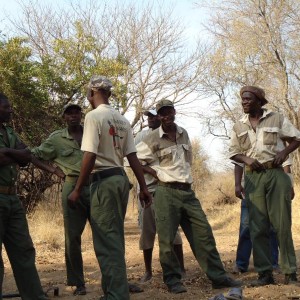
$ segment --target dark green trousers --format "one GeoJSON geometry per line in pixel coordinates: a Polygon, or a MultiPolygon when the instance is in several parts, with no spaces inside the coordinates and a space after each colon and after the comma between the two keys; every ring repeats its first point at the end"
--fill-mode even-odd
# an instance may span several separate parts
{"type": "Polygon", "coordinates": [[[296,272],[296,259],[291,230],[291,182],[287,174],[286,175],[281,167],[275,169],[269,169],[263,172],[247,171],[245,175],[245,195],[249,210],[249,223],[251,239],[253,243],[253,255],[254,265],[257,272],[272,271],[272,266],[269,237],[270,222],[276,232],[280,251],[280,265],[281,269],[284,274],[290,274],[296,272]]]}
{"type": "Polygon", "coordinates": [[[102,275],[102,287],[106,300],[129,300],[129,292],[126,269],[125,256],[124,225],[124,221],[127,207],[129,192],[129,182],[127,176],[115,175],[95,182],[91,184],[91,219],[94,247],[102,275]]]}
{"type": "Polygon", "coordinates": [[[76,184],[74,183],[65,182],[63,187],[62,194],[62,201],[64,222],[65,242],[65,257],[67,276],[67,285],[72,286],[80,286],[85,284],[84,280],[83,265],[81,246],[81,236],[85,227],[87,220],[90,220],[90,197],[89,186],[84,187],[83,189],[76,209],[72,209],[68,206],[67,199],[68,195],[72,192],[76,184]]]}
{"type": "Polygon", "coordinates": [[[209,279],[215,282],[220,282],[227,276],[217,250],[216,245],[211,228],[203,211],[199,201],[192,190],[184,191],[162,186],[157,186],[155,194],[155,207],[156,221],[159,244],[160,261],[163,271],[163,276],[164,282],[168,285],[173,285],[181,280],[181,269],[177,258],[174,252],[173,245],[174,238],[180,224],[189,242],[194,255],[202,269],[205,272],[209,279]]]}
{"type": "Polygon", "coordinates": [[[4,266],[2,256],[2,244],[4,244],[8,257],[10,261],[17,286],[22,299],[25,300],[36,300],[47,299],[43,292],[35,264],[35,251],[29,232],[25,213],[20,201],[16,195],[6,195],[0,194],[0,276],[0,299],[2,299],[2,286],[4,274],[4,266]]]}

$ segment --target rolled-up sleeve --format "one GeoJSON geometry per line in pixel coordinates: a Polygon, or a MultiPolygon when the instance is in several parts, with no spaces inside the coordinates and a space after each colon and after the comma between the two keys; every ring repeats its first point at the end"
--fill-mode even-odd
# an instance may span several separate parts
{"type": "Polygon", "coordinates": [[[234,156],[242,153],[242,150],[239,143],[236,133],[233,128],[231,135],[231,137],[229,149],[229,155],[227,156],[231,159],[234,156]]]}

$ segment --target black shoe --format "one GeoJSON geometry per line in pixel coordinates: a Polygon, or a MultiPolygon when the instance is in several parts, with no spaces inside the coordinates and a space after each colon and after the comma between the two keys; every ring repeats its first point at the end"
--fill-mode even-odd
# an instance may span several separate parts
{"type": "Polygon", "coordinates": [[[145,291],[140,287],[135,284],[129,284],[128,282],[129,292],[132,293],[140,293],[145,291]]]}
{"type": "Polygon", "coordinates": [[[242,282],[237,280],[235,280],[229,277],[227,277],[221,281],[213,281],[212,284],[212,288],[215,289],[220,289],[230,287],[240,287],[242,284],[242,282]]]}
{"type": "Polygon", "coordinates": [[[181,282],[179,282],[172,285],[169,285],[168,287],[168,291],[171,293],[176,294],[183,293],[187,292],[187,290],[181,282]]]}
{"type": "Polygon", "coordinates": [[[86,289],[85,285],[81,285],[83,286],[77,286],[74,292],[73,291],[73,295],[86,295],[86,289]]]}
{"type": "Polygon", "coordinates": [[[297,274],[295,273],[291,273],[293,274],[285,274],[284,284],[286,285],[290,283],[294,283],[298,282],[297,278],[297,274]]]}
{"type": "Polygon", "coordinates": [[[259,273],[259,276],[257,280],[251,282],[250,285],[252,287],[256,287],[268,285],[273,284],[275,283],[272,272],[261,272],[263,273],[259,273]]]}

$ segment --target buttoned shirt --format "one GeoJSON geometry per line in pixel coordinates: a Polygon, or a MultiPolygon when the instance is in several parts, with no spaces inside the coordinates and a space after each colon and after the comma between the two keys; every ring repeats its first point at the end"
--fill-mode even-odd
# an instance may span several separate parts
{"type": "Polygon", "coordinates": [[[234,125],[231,137],[231,142],[229,150],[229,157],[231,158],[239,153],[255,159],[262,163],[272,161],[277,154],[285,148],[285,141],[291,138],[300,141],[300,132],[291,123],[288,119],[281,114],[264,109],[261,117],[256,127],[256,130],[253,129],[249,119],[249,115],[246,114],[234,125]]]}
{"type": "Polygon", "coordinates": [[[192,155],[191,144],[186,130],[176,125],[176,141],[171,141],[163,130],[161,126],[149,134],[146,139],[145,139],[137,145],[137,155],[142,164],[151,166],[151,168],[155,169],[159,180],[163,182],[171,182],[192,183],[193,181],[191,173],[192,155]]]}
{"type": "MultiPolygon", "coordinates": [[[[15,163],[10,163],[4,166],[0,166],[0,185],[3,186],[14,186],[17,179],[17,175],[18,165],[15,163]]],[[[0,131],[0,149],[5,148],[20,149],[25,147],[24,145],[16,134],[11,127],[6,126],[3,128],[5,128],[7,135],[8,141],[5,141],[3,134],[0,131]]]]}
{"type": "Polygon", "coordinates": [[[112,107],[107,104],[101,104],[95,109],[87,113],[85,119],[83,136],[81,150],[96,154],[96,159],[93,172],[100,171],[108,168],[117,167],[123,167],[124,162],[123,158],[129,154],[136,152],[131,126],[127,119],[112,107]]]}
{"type": "Polygon", "coordinates": [[[65,129],[58,130],[52,133],[40,146],[35,148],[31,150],[34,155],[38,158],[47,161],[51,161],[58,165],[67,176],[79,176],[83,154],[78,143],[68,132],[68,128],[63,128],[65,129]]]}

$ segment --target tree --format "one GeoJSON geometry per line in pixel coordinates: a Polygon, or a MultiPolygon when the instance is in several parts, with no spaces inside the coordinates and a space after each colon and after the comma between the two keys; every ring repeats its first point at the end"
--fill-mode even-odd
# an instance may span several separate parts
{"type": "Polygon", "coordinates": [[[63,97],[67,101],[71,99],[80,102],[84,101],[84,86],[91,74],[100,73],[108,76],[114,81],[114,104],[122,114],[131,113],[131,127],[142,127],[142,111],[154,106],[157,101],[164,97],[168,97],[179,105],[187,101],[191,102],[198,97],[198,83],[205,67],[204,60],[205,50],[195,46],[195,50],[188,49],[183,36],[184,29],[180,23],[173,18],[171,10],[155,9],[154,5],[129,5],[101,3],[92,0],[86,4],[77,4],[68,9],[62,8],[45,7],[39,2],[32,2],[28,5],[22,3],[23,18],[12,22],[17,33],[24,35],[29,41],[33,52],[40,61],[49,60],[57,75],[62,80],[54,82],[64,91],[63,97]]]}
{"type": "MultiPolygon", "coordinates": [[[[207,29],[214,39],[214,50],[209,57],[210,67],[207,71],[207,80],[202,82],[208,96],[213,97],[215,110],[206,119],[209,130],[214,134],[228,138],[228,130],[240,115],[241,111],[238,92],[242,85],[258,85],[265,89],[272,108],[283,113],[299,128],[299,89],[300,69],[299,40],[296,33],[300,30],[300,3],[295,0],[252,0],[246,1],[236,0],[213,1],[209,5],[213,12],[207,29]]],[[[295,166],[294,170],[298,176],[299,156],[297,152],[295,159],[295,166]]]]}

